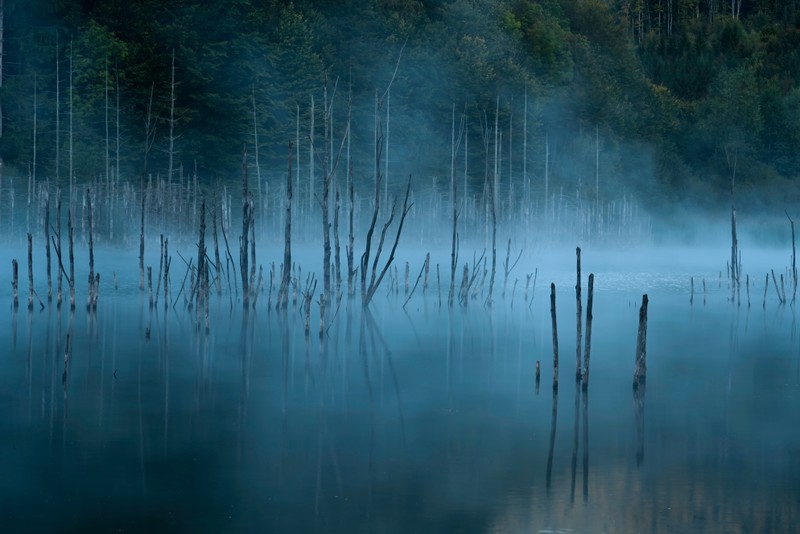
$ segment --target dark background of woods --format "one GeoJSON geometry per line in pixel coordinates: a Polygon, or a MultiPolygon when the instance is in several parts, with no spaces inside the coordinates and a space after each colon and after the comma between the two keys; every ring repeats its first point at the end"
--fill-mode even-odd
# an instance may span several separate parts
{"type": "Polygon", "coordinates": [[[737,205],[780,209],[800,200],[800,1],[758,0],[346,0],[342,1],[170,0],[103,1],[5,0],[2,102],[3,126],[0,148],[6,175],[28,176],[33,159],[34,92],[36,97],[36,177],[67,180],[70,64],[73,83],[74,172],[79,182],[105,176],[106,83],[108,87],[111,163],[116,163],[116,100],[119,87],[120,121],[119,178],[138,180],[143,168],[144,124],[151,85],[158,126],[148,171],[166,175],[171,55],[175,52],[176,163],[208,184],[240,178],[244,143],[253,164],[253,99],[259,133],[261,171],[276,176],[284,170],[288,143],[295,140],[297,106],[300,110],[302,173],[307,172],[311,95],[315,96],[317,137],[321,139],[323,71],[339,82],[334,101],[334,137],[342,135],[349,87],[353,96],[352,150],[356,183],[365,188],[372,182],[374,94],[386,87],[401,49],[406,42],[390,101],[390,185],[399,190],[409,172],[422,179],[449,177],[451,118],[466,112],[471,186],[482,187],[488,163],[482,137],[493,127],[496,99],[500,99],[500,126],[503,131],[501,173],[522,180],[524,94],[528,94],[527,172],[535,191],[542,187],[545,135],[550,147],[550,191],[594,186],[596,142],[599,138],[601,197],[633,192],[653,211],[729,203],[730,174],[736,161],[737,205]],[[60,126],[56,132],[57,61],[60,126]]]}

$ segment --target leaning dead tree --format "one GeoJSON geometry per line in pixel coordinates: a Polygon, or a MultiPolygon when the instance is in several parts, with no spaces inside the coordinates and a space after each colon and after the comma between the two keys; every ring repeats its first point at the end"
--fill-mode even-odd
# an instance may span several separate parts
{"type": "Polygon", "coordinates": [[[380,181],[376,182],[375,196],[375,207],[367,235],[364,252],[361,259],[361,283],[362,305],[367,308],[385,275],[389,270],[394,259],[394,255],[401,235],[405,219],[413,204],[409,204],[409,199],[411,188],[411,176],[409,176],[394,242],[388,257],[381,271],[377,275],[377,270],[387,231],[391,225],[395,216],[397,201],[395,196],[389,217],[383,226],[373,261],[369,283],[367,285],[367,273],[370,261],[370,250],[378,214],[380,191],[380,181]]]}
{"type": "Polygon", "coordinates": [[[381,189],[382,181],[387,178],[381,172],[382,151],[384,144],[384,136],[381,118],[383,106],[397,73],[405,44],[400,51],[395,68],[386,90],[380,97],[376,90],[375,99],[374,129],[374,192],[373,212],[367,233],[364,252],[361,257],[360,270],[362,305],[367,308],[386,273],[390,269],[402,230],[405,219],[411,207],[408,202],[411,188],[411,176],[409,176],[395,240],[387,260],[379,275],[377,271],[387,231],[391,225],[395,216],[397,198],[394,199],[389,217],[383,226],[372,263],[370,279],[368,284],[367,279],[371,256],[372,243],[381,205],[381,189]]]}

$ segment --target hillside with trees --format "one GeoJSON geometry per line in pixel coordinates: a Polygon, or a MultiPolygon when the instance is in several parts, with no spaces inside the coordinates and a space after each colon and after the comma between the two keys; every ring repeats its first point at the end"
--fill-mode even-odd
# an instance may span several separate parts
{"type": "Polygon", "coordinates": [[[426,180],[449,175],[452,128],[463,123],[469,187],[481,188],[495,159],[508,185],[540,192],[546,165],[551,188],[594,191],[599,196],[631,192],[654,211],[685,204],[710,207],[728,201],[734,171],[740,205],[784,207],[800,200],[800,0],[367,0],[319,1],[235,0],[138,0],[134,2],[42,0],[4,0],[0,148],[5,174],[66,181],[71,171],[77,182],[111,176],[137,181],[144,172],[174,179],[196,172],[203,184],[238,178],[245,146],[252,165],[257,154],[266,176],[284,170],[288,145],[299,143],[300,166],[307,167],[312,122],[321,129],[323,85],[326,73],[333,104],[333,139],[342,135],[350,100],[352,161],[355,183],[370,184],[374,155],[375,94],[384,92],[397,69],[386,104],[380,111],[388,139],[389,187],[400,189],[409,173],[426,180]],[[496,124],[502,134],[497,158],[492,131],[496,124]]]}

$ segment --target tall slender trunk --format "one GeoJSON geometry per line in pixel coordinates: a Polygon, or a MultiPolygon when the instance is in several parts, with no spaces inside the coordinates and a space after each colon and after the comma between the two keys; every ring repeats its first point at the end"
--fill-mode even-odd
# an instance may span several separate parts
{"type": "Polygon", "coordinates": [[[546,220],[548,213],[549,195],[549,141],[548,136],[549,135],[545,134],[545,157],[544,186],[544,214],[546,220]]]}
{"type": "Polygon", "coordinates": [[[384,193],[383,204],[388,206],[389,167],[389,138],[390,98],[390,90],[387,90],[386,97],[386,122],[385,145],[385,161],[384,184],[384,193]]]}
{"type": "Polygon", "coordinates": [[[528,107],[528,103],[527,82],[525,86],[524,99],[523,124],[523,187],[524,189],[523,196],[525,204],[527,205],[529,198],[530,191],[529,190],[529,184],[527,174],[527,129],[528,107]]]}
{"type": "MultiPolygon", "coordinates": [[[[56,61],[55,63],[56,77],[55,119],[55,135],[56,139],[55,146],[55,174],[57,186],[60,186],[60,99],[60,79],[59,56],[59,48],[57,42],[56,47],[56,61]]],[[[0,14],[0,57],[2,57],[2,14],[0,14]]],[[[2,0],[0,0],[0,12],[2,9],[2,0]]],[[[2,87],[2,82],[0,78],[0,87],[2,87]]],[[[0,132],[0,138],[3,136],[0,132]]],[[[0,123],[3,121],[0,118],[0,123]]]]}
{"type": "Polygon", "coordinates": [[[247,149],[245,144],[243,156],[243,177],[242,200],[243,205],[242,214],[242,233],[240,239],[240,270],[243,292],[243,304],[244,308],[249,308],[250,290],[248,272],[248,237],[250,230],[251,205],[248,182],[248,174],[247,149]]]}
{"type": "Polygon", "coordinates": [[[169,144],[168,153],[168,170],[167,183],[170,190],[172,186],[172,179],[174,168],[174,143],[175,139],[174,132],[175,120],[174,116],[175,100],[175,51],[173,47],[171,59],[171,71],[170,94],[169,129],[169,136],[168,140],[169,144]]]}
{"type": "Polygon", "coordinates": [[[286,213],[284,239],[284,253],[283,266],[281,274],[281,281],[276,306],[277,309],[284,309],[288,304],[288,293],[291,275],[291,264],[292,260],[291,249],[292,206],[292,150],[293,148],[290,142],[288,150],[288,165],[287,178],[286,201],[286,213]]]}
{"type": "Polygon", "coordinates": [[[323,244],[323,297],[321,303],[321,314],[325,305],[330,302],[331,270],[330,260],[331,256],[329,202],[329,191],[331,178],[331,174],[329,164],[332,154],[329,153],[330,139],[330,125],[331,111],[328,100],[328,80],[326,72],[323,90],[323,104],[324,108],[323,121],[323,152],[322,156],[323,170],[323,181],[320,201],[322,210],[323,244]]]}
{"type": "Polygon", "coordinates": [[[35,198],[36,191],[37,150],[37,140],[38,136],[37,133],[38,123],[37,119],[38,109],[38,101],[37,78],[38,76],[34,75],[34,91],[33,114],[33,142],[32,165],[31,175],[32,179],[32,191],[29,191],[28,203],[29,207],[31,203],[31,192],[35,198]]]}
{"type": "Polygon", "coordinates": [[[116,146],[115,155],[116,159],[115,176],[116,181],[119,182],[120,172],[120,148],[121,144],[120,131],[120,97],[119,74],[118,69],[115,69],[115,82],[116,88],[115,92],[116,100],[116,146]]]}
{"type": "Polygon", "coordinates": [[[263,213],[263,202],[261,178],[259,158],[259,145],[258,134],[257,119],[255,95],[254,88],[252,95],[253,113],[253,124],[254,146],[254,155],[257,183],[257,192],[259,196],[259,200],[258,204],[262,213],[263,213]]]}
{"type": "MultiPolygon", "coordinates": [[[[4,0],[0,0],[0,90],[2,90],[3,84],[3,60],[4,38],[4,0]]],[[[4,121],[2,103],[2,99],[0,99],[0,140],[2,140],[3,134],[3,125],[4,121]]],[[[0,155],[0,172],[2,172],[3,161],[0,155]]]]}
{"type": "Polygon", "coordinates": [[[457,183],[455,175],[455,107],[454,103],[452,108],[451,131],[451,173],[452,203],[452,216],[453,222],[451,252],[451,275],[450,286],[448,296],[448,305],[453,306],[456,271],[458,259],[457,242],[457,219],[458,215],[457,210],[457,183]]]}
{"type": "Polygon", "coordinates": [[[44,191],[45,198],[44,207],[45,211],[44,218],[44,232],[46,247],[46,265],[47,287],[47,298],[48,302],[52,301],[51,265],[50,233],[50,212],[49,189],[44,191]]]}
{"type": "Polygon", "coordinates": [[[106,55],[105,62],[104,80],[105,124],[105,176],[107,189],[110,184],[110,148],[109,125],[109,109],[108,86],[108,60],[106,55]]]}
{"type": "Polygon", "coordinates": [[[296,107],[296,135],[295,144],[296,156],[295,160],[296,166],[296,178],[295,193],[297,197],[297,207],[299,212],[300,198],[300,176],[301,168],[300,152],[301,148],[300,137],[300,107],[298,103],[296,107]]]}
{"type": "Polygon", "coordinates": [[[154,87],[152,82],[145,121],[145,134],[146,132],[143,160],[143,168],[140,183],[141,206],[139,259],[140,280],[139,285],[141,292],[145,287],[144,282],[145,274],[144,263],[145,235],[145,218],[146,196],[144,181],[147,176],[149,153],[153,143],[155,134],[155,125],[152,115],[152,110],[154,87]]]}
{"type": "Polygon", "coordinates": [[[313,208],[313,203],[315,184],[314,185],[315,153],[314,141],[315,125],[315,102],[313,94],[311,97],[311,110],[309,140],[309,184],[308,207],[310,212],[313,208]]]}
{"type": "Polygon", "coordinates": [[[582,377],[581,368],[582,321],[582,310],[581,287],[581,250],[579,246],[576,249],[577,267],[576,298],[576,380],[580,381],[582,377]]]}
{"type": "Polygon", "coordinates": [[[70,51],[69,84],[69,172],[70,194],[70,211],[72,210],[76,197],[74,178],[73,161],[73,117],[74,113],[73,94],[73,77],[74,73],[73,56],[73,44],[71,40],[70,45],[70,51]]]}
{"type": "Polygon", "coordinates": [[[57,307],[61,307],[62,299],[63,267],[61,263],[62,252],[61,225],[61,188],[59,184],[56,188],[56,234],[57,242],[56,249],[59,262],[59,269],[57,269],[57,307]]]}
{"type": "MultiPolygon", "coordinates": [[[[464,166],[463,187],[462,191],[463,203],[465,209],[467,204],[468,178],[468,119],[467,110],[465,104],[464,115],[464,140],[465,144],[464,157],[464,166]]],[[[465,217],[463,230],[466,236],[466,217],[465,217]]]]}

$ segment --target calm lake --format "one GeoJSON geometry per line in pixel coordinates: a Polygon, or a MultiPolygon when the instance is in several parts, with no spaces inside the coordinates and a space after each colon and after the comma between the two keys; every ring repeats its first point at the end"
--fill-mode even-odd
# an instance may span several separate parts
{"type": "MultiPolygon", "coordinates": [[[[0,336],[0,499],[5,532],[441,532],[710,533],[795,532],[800,522],[800,350],[796,306],[779,304],[771,285],[763,307],[764,269],[753,271],[751,304],[731,302],[724,269],[725,252],[710,260],[664,261],[674,255],[631,252],[623,258],[584,251],[582,283],[585,315],[588,273],[596,273],[590,387],[583,394],[574,383],[576,336],[574,252],[557,253],[549,263],[525,258],[513,277],[521,281],[489,309],[476,299],[464,307],[440,305],[434,274],[425,294],[421,283],[406,307],[402,281],[397,294],[383,288],[366,314],[358,301],[344,299],[324,337],[318,337],[318,307],[312,306],[311,335],[306,339],[299,305],[284,314],[267,310],[267,291],[249,314],[227,296],[212,295],[208,334],[182,304],[149,308],[146,295],[139,294],[135,252],[100,252],[103,281],[96,315],[86,315],[84,287],[73,316],[68,307],[27,310],[27,276],[22,245],[12,251],[21,260],[20,309],[13,313],[8,286],[0,294],[0,308],[7,310],[0,336]],[[632,383],[639,304],[643,293],[649,294],[647,389],[634,396],[632,383]],[[557,284],[561,387],[553,394],[549,282],[557,284]],[[536,288],[524,297],[525,275],[539,265],[536,288]],[[72,347],[65,377],[64,350],[68,331],[72,347]],[[541,361],[541,384],[535,381],[535,361],[541,361]],[[695,297],[690,304],[689,279],[695,277],[695,297]],[[115,291],[109,271],[114,269],[120,281],[115,291]]],[[[785,251],[763,260],[783,272],[785,251]]],[[[185,268],[173,267],[173,296],[185,268]]],[[[44,298],[43,275],[37,270],[36,290],[44,298]]],[[[412,265],[412,285],[422,263],[417,259],[412,265]]],[[[12,253],[6,246],[2,263],[9,266],[12,253]]]]}

